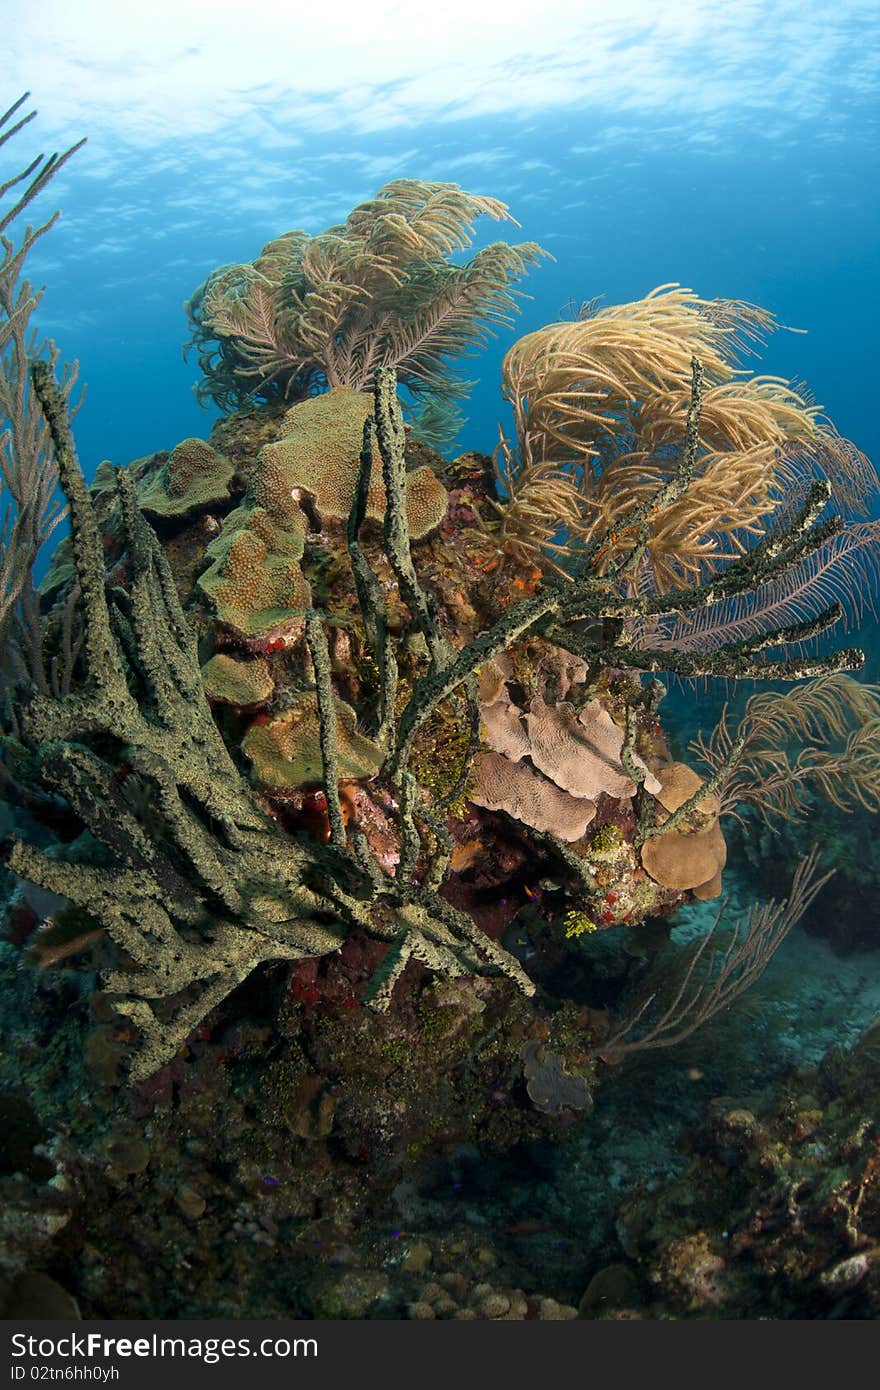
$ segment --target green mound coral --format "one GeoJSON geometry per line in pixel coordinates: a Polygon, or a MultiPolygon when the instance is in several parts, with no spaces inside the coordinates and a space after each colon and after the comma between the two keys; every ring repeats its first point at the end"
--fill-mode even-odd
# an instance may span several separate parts
{"type": "Polygon", "coordinates": [[[201,673],[205,694],[210,701],[240,707],[257,706],[268,700],[274,689],[275,683],[267,661],[261,658],[245,661],[237,659],[226,653],[217,653],[202,666],[201,673]]]}
{"type": "MultiPolygon", "coordinates": [[[[323,781],[320,717],[315,697],[308,694],[266,722],[251,724],[242,742],[242,750],[252,763],[256,780],[262,785],[280,790],[321,785],[323,781]]],[[[382,765],[384,754],[379,745],[356,731],[356,712],[342,701],[335,700],[338,780],[358,780],[376,776],[382,765]]]]}
{"type": "Polygon", "coordinates": [[[309,602],[309,589],[300,567],[306,531],[304,517],[288,500],[289,511],[278,518],[279,510],[245,504],[228,515],[219,534],[207,547],[206,554],[212,563],[198,578],[199,587],[212,604],[218,621],[246,639],[256,639],[281,630],[302,631],[302,621],[309,602]]]}
{"type": "Polygon", "coordinates": [[[206,441],[193,437],[184,440],[177,444],[162,467],[138,488],[138,504],[147,515],[158,520],[185,520],[198,512],[228,501],[230,483],[235,472],[235,463],[221,455],[206,441]]]}
{"type": "MultiPolygon", "coordinates": [[[[373,410],[371,396],[341,386],[294,406],[284,417],[281,439],[262,448],[254,478],[259,481],[270,474],[282,490],[303,489],[314,498],[316,510],[322,518],[347,519],[350,512],[357,478],[364,427],[373,410]]],[[[445,488],[430,468],[420,467],[407,475],[407,520],[411,539],[420,539],[440,524],[447,510],[448,498],[445,488]]],[[[387,508],[379,453],[374,448],[373,465],[368,487],[366,517],[381,522],[387,508]]]]}
{"type": "Polygon", "coordinates": [[[462,265],[450,262],[451,253],[469,249],[476,217],[510,220],[506,206],[498,200],[468,193],[455,184],[399,179],[384,186],[374,198],[355,207],[344,223],[313,237],[302,231],[291,231],[268,243],[254,263],[219,267],[195,293],[186,307],[204,379],[198,393],[226,408],[276,396],[293,401],[335,385],[369,391],[379,367],[395,367],[401,385],[428,408],[426,424],[436,440],[438,418],[468,387],[448,374],[449,363],[485,343],[494,326],[508,324],[516,303],[512,284],[544,254],[536,244],[491,243],[462,265]]]}
{"type": "MultiPolygon", "coordinates": [[[[289,636],[302,632],[302,617],[309,603],[309,589],[300,567],[306,535],[306,518],[299,504],[308,493],[321,519],[340,521],[349,516],[357,482],[364,428],[373,408],[370,396],[339,388],[296,404],[283,418],[281,438],[262,447],[249,478],[247,492],[240,506],[226,517],[219,535],[206,548],[210,564],[197,581],[221,623],[249,641],[283,632],[289,636]]],[[[449,498],[442,483],[428,467],[420,467],[406,474],[406,505],[408,533],[417,540],[437,528],[446,513],[449,498]]],[[[379,522],[385,514],[386,502],[379,452],[374,449],[365,516],[379,522]]]]}

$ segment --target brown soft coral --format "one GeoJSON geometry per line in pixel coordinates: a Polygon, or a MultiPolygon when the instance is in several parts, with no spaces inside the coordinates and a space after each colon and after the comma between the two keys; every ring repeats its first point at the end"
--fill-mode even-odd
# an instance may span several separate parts
{"type": "Polygon", "coordinates": [[[806,393],[779,378],[750,375],[739,367],[739,352],[774,329],[773,315],[751,304],[729,300],[705,300],[677,285],[665,285],[633,303],[605,307],[572,321],[552,323],[522,337],[507,353],[503,366],[504,391],[515,411],[517,443],[500,445],[504,503],[499,505],[503,543],[512,556],[566,573],[566,559],[595,544],[594,560],[600,570],[627,554],[634,540],[627,521],[650,500],[678,466],[694,356],[705,374],[697,468],[685,493],[652,515],[641,583],[662,593],[739,553],[746,534],[760,534],[777,508],[817,473],[826,475],[838,501],[867,514],[879,483],[870,461],[837,433],[806,393]]]}
{"type": "Polygon", "coordinates": [[[510,219],[505,205],[493,198],[468,193],[454,184],[398,178],[352,210],[345,222],[317,236],[291,230],[267,244],[255,262],[218,268],[198,290],[187,307],[206,382],[197,389],[223,406],[251,405],[254,396],[306,397],[325,387],[346,386],[356,390],[370,389],[378,366],[396,366],[399,380],[437,421],[467,388],[467,383],[450,377],[449,363],[484,344],[495,326],[507,325],[516,302],[514,284],[543,253],[534,243],[491,243],[465,262],[451,262],[451,254],[469,249],[475,219],[485,215],[497,221],[510,219]]]}

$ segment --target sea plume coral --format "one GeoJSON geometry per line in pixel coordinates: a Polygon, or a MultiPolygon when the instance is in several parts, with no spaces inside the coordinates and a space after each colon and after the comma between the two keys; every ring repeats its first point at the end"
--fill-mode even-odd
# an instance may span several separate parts
{"type": "Polygon", "coordinates": [[[734,736],[726,706],[712,735],[695,739],[690,748],[714,772],[726,762],[731,770],[721,783],[722,804],[727,813],[738,814],[737,807],[752,806],[767,820],[801,818],[808,811],[810,793],[815,791],[843,811],[861,807],[870,812],[880,811],[880,686],[860,683],[842,672],[820,676],[790,693],[762,692],[749,698],[734,736]],[[731,756],[736,738],[740,750],[731,756]]]}
{"type": "MultiPolygon", "coordinates": [[[[11,201],[0,208],[0,484],[3,511],[0,520],[0,662],[11,679],[3,684],[32,683],[46,687],[39,613],[31,572],[38,552],[65,516],[57,495],[57,474],[49,432],[29,385],[28,363],[39,355],[58,365],[60,353],[51,340],[39,341],[31,320],[43,294],[22,276],[29,250],[57,222],[58,212],[39,227],[27,226],[18,245],[5,234],[86,141],[82,140],[61,155],[39,156],[0,185],[0,200],[11,194],[11,201]]],[[[25,93],[0,118],[0,147],[4,147],[35,118],[36,112],[20,113],[30,93],[25,93]]],[[[72,364],[64,367],[61,389],[66,400],[71,404],[79,366],[72,364]]]]}
{"type": "MultiPolygon", "coordinates": [[[[627,576],[644,592],[661,592],[715,570],[738,555],[818,477],[825,478],[841,513],[863,512],[879,489],[872,464],[848,441],[841,438],[803,389],[776,377],[747,375],[739,365],[742,353],[776,326],[772,315],[756,306],[733,300],[704,301],[691,291],[669,284],[633,303],[596,310],[573,322],[553,323],[520,339],[504,358],[504,389],[515,410],[516,444],[502,439],[498,454],[501,482],[508,499],[499,505],[501,542],[517,557],[570,576],[572,563],[584,556],[606,572],[631,551],[635,519],[647,525],[647,542],[639,564],[627,576]],[[703,378],[699,442],[687,492],[646,516],[645,506],[675,468],[683,445],[681,424],[690,394],[691,361],[700,359],[703,378]]],[[[816,613],[829,589],[813,572],[823,562],[819,555],[790,579],[791,603],[781,607],[788,621],[816,613]],[[805,585],[815,592],[814,602],[797,603],[805,585]]],[[[850,594],[844,566],[836,566],[831,586],[850,594]]],[[[735,616],[763,609],[768,597],[746,600],[735,616]]],[[[861,546],[876,546],[878,536],[875,528],[857,538],[861,546]]],[[[710,616],[726,637],[729,611],[710,616]]],[[[675,637],[687,637],[687,625],[680,624],[675,637]]]]}
{"type": "Polygon", "coordinates": [[[485,342],[494,326],[508,324],[516,303],[511,285],[543,254],[535,243],[491,243],[463,264],[452,264],[450,255],[470,248],[475,219],[511,220],[505,205],[496,199],[468,193],[455,184],[399,179],[384,186],[374,198],[355,207],[344,223],[313,237],[302,231],[291,231],[267,244],[253,263],[218,268],[186,305],[204,379],[198,393],[226,407],[277,395],[292,401],[334,385],[368,391],[379,368],[396,368],[400,384],[427,407],[426,427],[437,438],[438,417],[467,387],[447,375],[448,364],[485,342]]]}

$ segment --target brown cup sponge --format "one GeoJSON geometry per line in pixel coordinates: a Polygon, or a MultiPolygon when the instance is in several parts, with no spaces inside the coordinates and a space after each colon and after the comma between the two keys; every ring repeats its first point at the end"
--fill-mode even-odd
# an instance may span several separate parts
{"type": "MultiPolygon", "coordinates": [[[[721,890],[721,872],[726,862],[727,847],[718,822],[720,803],[717,797],[709,794],[696,805],[692,823],[648,838],[640,848],[642,865],[651,878],[665,887],[678,890],[694,890],[694,897],[704,900],[717,896],[721,890]]],[[[661,786],[656,799],[664,811],[671,814],[699,791],[704,781],[684,763],[670,763],[655,770],[661,786]]]]}

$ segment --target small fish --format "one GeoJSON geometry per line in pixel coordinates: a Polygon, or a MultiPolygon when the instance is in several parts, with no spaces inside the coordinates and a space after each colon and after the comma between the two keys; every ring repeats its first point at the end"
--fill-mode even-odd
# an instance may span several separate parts
{"type": "Polygon", "coordinates": [[[503,1228],[503,1234],[518,1236],[529,1236],[544,1233],[552,1229],[551,1224],[535,1219],[518,1221],[503,1228]]]}

